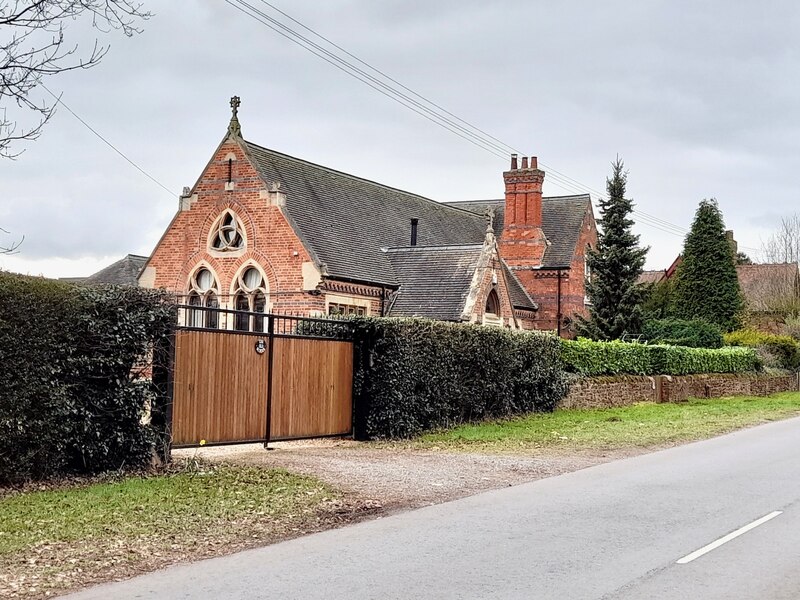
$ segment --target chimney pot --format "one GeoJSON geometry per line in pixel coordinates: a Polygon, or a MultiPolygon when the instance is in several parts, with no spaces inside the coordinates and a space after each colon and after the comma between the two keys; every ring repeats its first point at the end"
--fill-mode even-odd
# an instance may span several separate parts
{"type": "Polygon", "coordinates": [[[521,168],[524,169],[528,169],[528,158],[529,157],[526,156],[522,157],[522,163],[521,168]]]}
{"type": "Polygon", "coordinates": [[[511,170],[517,170],[518,166],[517,159],[517,155],[518,154],[514,153],[511,156],[511,170]]]}
{"type": "Polygon", "coordinates": [[[533,169],[538,169],[538,160],[536,156],[531,156],[530,159],[530,168],[533,169]]]}

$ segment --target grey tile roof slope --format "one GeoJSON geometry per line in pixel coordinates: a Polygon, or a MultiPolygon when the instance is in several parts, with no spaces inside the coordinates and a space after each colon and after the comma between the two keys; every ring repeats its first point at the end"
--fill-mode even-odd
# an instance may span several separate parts
{"type": "Polygon", "coordinates": [[[511,300],[512,304],[515,308],[521,308],[531,310],[538,310],[538,306],[525,290],[521,283],[516,276],[508,267],[504,261],[502,265],[505,274],[511,300]]]}
{"type": "MultiPolygon", "coordinates": [[[[584,216],[591,203],[589,194],[570,196],[544,197],[542,204],[542,228],[545,235],[551,244],[544,257],[543,266],[548,267],[565,267],[570,265],[579,236],[584,216]]],[[[505,204],[503,200],[487,200],[485,201],[466,201],[448,202],[447,205],[464,209],[483,215],[489,207],[493,207],[495,211],[494,225],[495,233],[499,238],[503,228],[505,204]]]]}
{"type": "Polygon", "coordinates": [[[400,287],[389,312],[389,316],[414,316],[456,321],[460,320],[482,250],[482,245],[466,245],[459,246],[420,247],[388,248],[385,254],[400,282],[400,287]]]}
{"type": "Polygon", "coordinates": [[[461,245],[482,243],[485,232],[485,220],[481,215],[448,206],[423,197],[350,175],[245,142],[247,148],[262,177],[269,182],[279,182],[286,195],[286,212],[306,245],[326,267],[329,277],[392,285],[398,284],[387,255],[380,248],[406,246],[410,243],[410,219],[419,218],[418,241],[419,246],[461,245]]]}
{"type": "Polygon", "coordinates": [[[86,278],[81,282],[85,284],[108,284],[138,286],[138,277],[148,258],[144,256],[129,254],[123,258],[116,262],[86,278]]]}

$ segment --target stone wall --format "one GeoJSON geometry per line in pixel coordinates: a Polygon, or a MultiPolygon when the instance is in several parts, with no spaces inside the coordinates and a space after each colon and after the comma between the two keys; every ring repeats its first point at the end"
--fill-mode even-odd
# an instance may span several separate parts
{"type": "Polygon", "coordinates": [[[686,376],[625,376],[584,378],[575,383],[568,394],[559,404],[559,408],[603,408],[629,405],[638,402],[682,402],[691,397],[698,398],[712,398],[743,395],[764,396],[779,392],[800,390],[798,375],[793,373],[784,374],[710,374],[686,376]]]}

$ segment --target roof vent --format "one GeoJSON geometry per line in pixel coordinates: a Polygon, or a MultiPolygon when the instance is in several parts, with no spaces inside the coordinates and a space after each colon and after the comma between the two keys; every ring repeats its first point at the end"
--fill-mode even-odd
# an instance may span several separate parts
{"type": "Polygon", "coordinates": [[[416,246],[417,244],[418,223],[419,219],[415,218],[411,218],[411,235],[410,246],[416,246]]]}

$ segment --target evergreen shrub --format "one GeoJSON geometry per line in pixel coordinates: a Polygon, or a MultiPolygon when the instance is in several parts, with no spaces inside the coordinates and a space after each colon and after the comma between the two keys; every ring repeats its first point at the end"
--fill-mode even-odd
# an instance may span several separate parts
{"type": "Polygon", "coordinates": [[[114,469],[145,466],[151,459],[158,433],[142,421],[145,408],[156,399],[152,384],[133,375],[132,368],[155,347],[165,341],[175,320],[175,309],[162,292],[137,288],[88,287],[0,272],[0,443],[0,484],[76,473],[89,474],[114,469]]]}
{"type": "Polygon", "coordinates": [[[359,318],[351,319],[355,330],[357,354],[354,390],[356,436],[362,439],[379,438],[406,438],[434,428],[448,427],[481,419],[506,417],[536,411],[552,411],[559,400],[566,395],[569,385],[563,366],[558,339],[550,334],[513,332],[505,329],[418,319],[359,318]]]}
{"type": "Polygon", "coordinates": [[[731,347],[714,349],[632,343],[618,341],[598,342],[581,338],[577,340],[561,340],[562,356],[568,371],[587,376],[610,375],[682,375],[706,373],[737,373],[760,370],[762,366],[760,359],[752,349],[731,347]]]}
{"type": "Polygon", "coordinates": [[[701,319],[717,325],[726,333],[739,327],[745,307],[736,269],[734,249],[726,236],[723,218],[716,199],[700,201],[690,232],[685,239],[681,262],[677,268],[671,298],[671,311],[674,316],[687,319],[701,319]]]}
{"type": "Polygon", "coordinates": [[[715,325],[702,320],[688,320],[672,318],[652,319],[645,321],[642,331],[643,338],[649,343],[700,348],[719,348],[723,346],[723,338],[721,330],[715,325]]]}
{"type": "Polygon", "coordinates": [[[759,349],[766,355],[768,366],[793,370],[800,367],[800,346],[792,336],[772,334],[752,329],[742,329],[724,335],[724,341],[729,346],[740,346],[759,349]]]}

